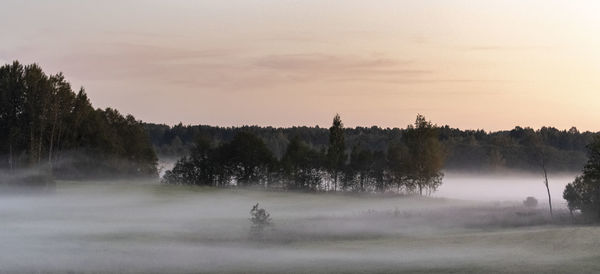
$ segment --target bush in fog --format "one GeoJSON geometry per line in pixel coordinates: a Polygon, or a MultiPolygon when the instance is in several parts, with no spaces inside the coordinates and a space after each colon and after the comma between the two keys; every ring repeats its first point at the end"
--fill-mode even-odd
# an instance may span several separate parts
{"type": "Polygon", "coordinates": [[[531,208],[535,208],[537,206],[538,202],[536,198],[529,196],[531,197],[527,197],[523,202],[523,205],[526,207],[531,208]]]}
{"type": "Polygon", "coordinates": [[[259,203],[255,204],[250,211],[251,216],[250,220],[252,224],[251,227],[251,235],[254,237],[262,237],[264,229],[272,224],[271,220],[270,215],[264,208],[260,208],[259,203]]]}

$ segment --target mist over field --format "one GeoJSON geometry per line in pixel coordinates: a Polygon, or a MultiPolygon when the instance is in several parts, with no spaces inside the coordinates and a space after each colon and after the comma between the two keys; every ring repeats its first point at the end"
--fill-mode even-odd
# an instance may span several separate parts
{"type": "MultiPolygon", "coordinates": [[[[92,183],[60,181],[54,193],[2,195],[0,202],[0,273],[123,272],[165,273],[182,272],[243,272],[247,273],[284,272],[444,272],[448,271],[469,272],[507,271],[512,272],[576,270],[590,271],[597,268],[591,262],[595,248],[600,242],[600,230],[592,227],[571,227],[551,223],[543,199],[543,185],[538,177],[494,177],[457,174],[447,174],[445,185],[433,197],[357,194],[270,192],[253,190],[161,185],[154,181],[99,181],[92,183]],[[274,225],[267,228],[262,239],[253,239],[250,234],[249,209],[257,202],[271,214],[274,225]],[[537,209],[525,208],[521,203],[525,195],[540,197],[540,204],[537,209]],[[475,184],[482,189],[472,191],[475,184]]],[[[566,221],[568,214],[556,194],[558,220],[566,221]]],[[[557,192],[565,179],[554,179],[557,192]]]]}
{"type": "MultiPolygon", "coordinates": [[[[547,193],[544,184],[544,179],[543,174],[527,172],[514,172],[485,174],[459,173],[449,172],[444,178],[444,182],[440,187],[433,195],[435,197],[481,201],[522,201],[528,196],[534,197],[542,203],[547,204],[547,193]]],[[[559,173],[549,175],[549,185],[552,198],[554,205],[564,207],[566,206],[566,202],[562,197],[563,192],[567,184],[573,181],[577,174],[573,173],[559,173]]]]}
{"type": "Polygon", "coordinates": [[[427,1],[186,1],[176,0],[79,1],[67,0],[38,1],[0,0],[0,257],[0,273],[514,273],[600,273],[600,81],[598,77],[600,58],[600,2],[547,0],[427,1]]]}

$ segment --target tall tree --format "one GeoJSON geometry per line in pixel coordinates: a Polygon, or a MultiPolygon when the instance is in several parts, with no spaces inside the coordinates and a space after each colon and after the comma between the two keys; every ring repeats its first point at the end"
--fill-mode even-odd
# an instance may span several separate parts
{"type": "Polygon", "coordinates": [[[418,114],[414,125],[409,125],[406,130],[403,137],[404,142],[408,150],[409,159],[407,168],[408,174],[407,179],[411,180],[418,189],[420,195],[422,195],[424,189],[430,192],[436,190],[442,182],[443,174],[441,171],[444,161],[444,152],[441,144],[439,140],[438,128],[424,118],[426,117],[418,114]]]}
{"type": "Polygon", "coordinates": [[[338,185],[339,180],[345,164],[347,157],[345,153],[345,148],[344,127],[339,114],[335,114],[332,125],[329,130],[329,146],[327,152],[327,156],[329,167],[330,173],[332,178],[333,188],[334,191],[337,191],[338,185]]]}

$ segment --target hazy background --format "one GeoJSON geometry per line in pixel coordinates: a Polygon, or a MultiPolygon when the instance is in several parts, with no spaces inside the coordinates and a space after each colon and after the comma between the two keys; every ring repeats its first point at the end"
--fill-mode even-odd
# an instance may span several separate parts
{"type": "Polygon", "coordinates": [[[567,128],[574,126],[584,130],[600,130],[595,103],[599,100],[600,39],[596,34],[600,32],[600,3],[593,1],[428,1],[267,1],[22,1],[2,0],[0,4],[0,63],[17,59],[24,63],[37,62],[50,73],[63,71],[75,86],[85,86],[93,104],[100,107],[111,106],[144,120],[153,122],[228,125],[254,124],[279,126],[329,124],[333,113],[340,112],[347,126],[373,125],[402,127],[412,122],[415,113],[421,113],[437,123],[463,128],[506,129],[517,125],[538,127],[545,125],[567,128]]]}
{"type": "MultiPolygon", "coordinates": [[[[446,172],[443,183],[438,190],[432,194],[432,196],[456,199],[479,201],[494,201],[498,202],[507,201],[522,201],[528,196],[534,197],[542,204],[548,204],[548,196],[543,180],[543,174],[527,173],[509,173],[490,175],[479,175],[471,173],[466,173],[446,172]]],[[[549,175],[549,185],[554,207],[559,207],[566,208],[566,202],[562,197],[563,192],[567,184],[573,181],[577,174],[561,173],[549,175]]]]}

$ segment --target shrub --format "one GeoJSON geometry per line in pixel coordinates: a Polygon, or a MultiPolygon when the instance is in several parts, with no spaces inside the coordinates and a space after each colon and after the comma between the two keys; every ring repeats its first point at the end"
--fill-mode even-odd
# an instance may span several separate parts
{"type": "Polygon", "coordinates": [[[270,215],[264,208],[260,208],[259,203],[255,204],[250,211],[251,216],[250,220],[252,224],[251,229],[251,236],[255,237],[262,238],[264,229],[268,226],[272,225],[270,215]]]}
{"type": "Polygon", "coordinates": [[[529,196],[531,197],[527,197],[523,202],[523,205],[526,207],[531,208],[535,208],[537,206],[538,202],[536,198],[529,196]]]}

